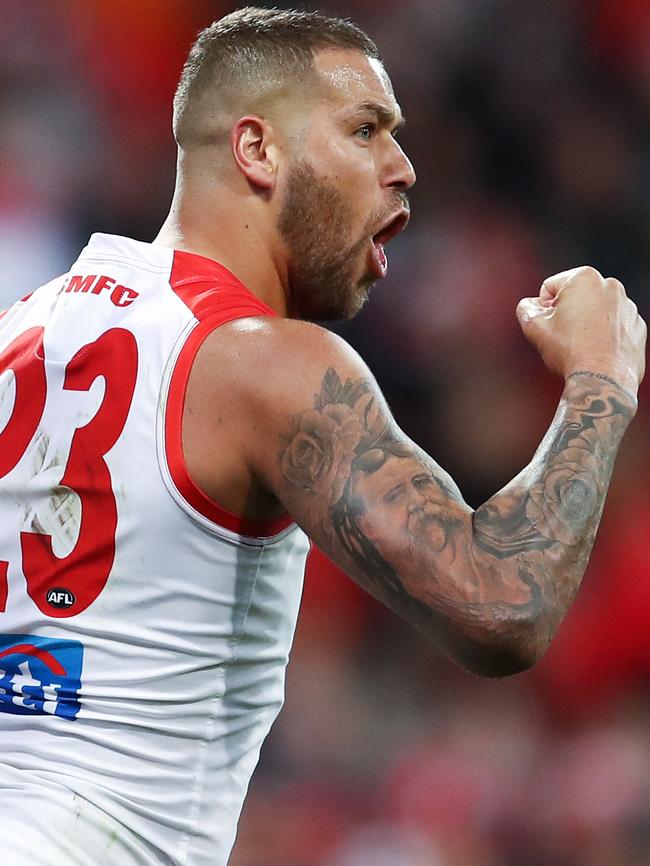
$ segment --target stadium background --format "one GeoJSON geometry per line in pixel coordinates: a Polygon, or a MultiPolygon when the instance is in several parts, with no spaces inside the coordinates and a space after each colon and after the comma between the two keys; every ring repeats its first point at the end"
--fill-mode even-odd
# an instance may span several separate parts
{"type": "MultiPolygon", "coordinates": [[[[547,375],[519,333],[512,311],[519,296],[535,293],[543,276],[586,261],[623,280],[646,317],[650,312],[650,4],[645,0],[352,0],[321,3],[322,11],[354,17],[379,43],[408,122],[400,139],[419,171],[410,230],[390,246],[391,274],[356,321],[339,328],[373,367],[403,427],[453,473],[470,504],[478,505],[527,463],[552,414],[561,386],[547,375]]],[[[401,623],[366,597],[317,554],[310,563],[303,609],[289,673],[287,704],[268,741],[246,805],[232,866],[648,866],[650,860],[650,510],[648,450],[650,387],[624,444],[598,542],[580,597],[545,660],[534,670],[505,681],[480,681],[456,669],[401,623]]],[[[235,5],[201,0],[58,0],[0,0],[0,306],[66,269],[91,231],[110,231],[150,241],[166,211],[173,184],[174,149],[169,127],[169,102],[187,47],[197,30],[235,5]]]]}

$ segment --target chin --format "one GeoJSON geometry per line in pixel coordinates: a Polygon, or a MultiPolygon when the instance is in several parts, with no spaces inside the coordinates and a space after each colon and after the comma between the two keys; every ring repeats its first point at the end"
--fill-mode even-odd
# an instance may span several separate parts
{"type": "Polygon", "coordinates": [[[301,304],[299,308],[299,316],[302,320],[316,322],[337,322],[346,321],[354,318],[363,307],[368,299],[368,292],[367,287],[362,290],[358,288],[353,295],[349,293],[345,297],[333,298],[319,298],[314,304],[314,299],[310,298],[306,304],[301,304]]]}
{"type": "Polygon", "coordinates": [[[356,288],[354,294],[350,293],[338,307],[333,309],[331,315],[326,318],[330,321],[348,321],[355,317],[362,309],[366,304],[369,299],[369,293],[372,283],[364,283],[356,288]]]}
{"type": "Polygon", "coordinates": [[[359,279],[345,278],[339,273],[327,273],[324,268],[316,280],[297,279],[292,294],[297,303],[300,318],[308,321],[325,322],[334,322],[350,320],[356,316],[367,302],[370,289],[376,280],[375,276],[367,273],[359,279]]]}
{"type": "Polygon", "coordinates": [[[349,307],[344,318],[347,320],[354,318],[363,308],[369,300],[369,286],[363,292],[359,294],[355,300],[354,304],[349,307]]]}
{"type": "Polygon", "coordinates": [[[373,277],[369,278],[365,278],[361,284],[358,287],[355,299],[355,304],[353,310],[348,318],[351,318],[357,314],[366,304],[369,300],[370,291],[374,286],[376,282],[376,278],[373,277]]]}

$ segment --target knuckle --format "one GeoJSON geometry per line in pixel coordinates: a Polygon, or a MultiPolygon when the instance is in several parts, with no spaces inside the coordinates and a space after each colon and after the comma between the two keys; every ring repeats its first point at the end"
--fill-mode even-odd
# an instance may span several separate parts
{"type": "Polygon", "coordinates": [[[588,278],[594,281],[602,282],[603,278],[602,274],[594,267],[590,265],[584,265],[576,268],[576,274],[584,278],[588,278]]]}
{"type": "Polygon", "coordinates": [[[605,284],[608,288],[616,291],[622,295],[626,295],[626,291],[624,286],[622,282],[616,278],[612,277],[605,278],[605,284]]]}
{"type": "Polygon", "coordinates": [[[518,312],[522,312],[529,309],[533,301],[533,299],[529,297],[525,297],[520,299],[518,303],[516,308],[518,312]]]}

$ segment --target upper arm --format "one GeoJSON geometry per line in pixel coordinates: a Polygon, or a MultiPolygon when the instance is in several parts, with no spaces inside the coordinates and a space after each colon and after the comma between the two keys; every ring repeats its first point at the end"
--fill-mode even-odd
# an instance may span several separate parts
{"type": "Polygon", "coordinates": [[[232,326],[237,346],[237,362],[227,365],[236,379],[229,388],[240,395],[235,413],[242,422],[239,442],[252,472],[334,562],[377,597],[431,633],[431,616],[441,616],[438,600],[458,595],[452,584],[463,582],[469,599],[478,585],[472,576],[471,537],[471,512],[450,477],[399,429],[373,376],[357,354],[341,339],[317,326],[285,320],[257,321],[232,326]]]}

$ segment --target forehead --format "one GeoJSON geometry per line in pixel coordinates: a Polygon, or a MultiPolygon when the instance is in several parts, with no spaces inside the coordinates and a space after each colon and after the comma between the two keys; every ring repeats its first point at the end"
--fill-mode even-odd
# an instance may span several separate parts
{"type": "Polygon", "coordinates": [[[405,457],[389,456],[381,467],[374,472],[369,473],[359,472],[355,474],[353,484],[354,492],[364,497],[382,497],[391,491],[398,484],[410,487],[414,478],[423,474],[423,468],[419,461],[411,457],[405,457]]]}
{"type": "Polygon", "coordinates": [[[381,62],[360,52],[335,49],[327,49],[317,53],[314,58],[314,68],[324,86],[323,93],[328,102],[333,101],[339,108],[352,107],[365,102],[376,102],[382,104],[396,115],[400,116],[400,111],[394,95],[392,84],[381,62]]]}

